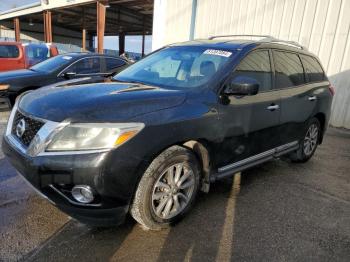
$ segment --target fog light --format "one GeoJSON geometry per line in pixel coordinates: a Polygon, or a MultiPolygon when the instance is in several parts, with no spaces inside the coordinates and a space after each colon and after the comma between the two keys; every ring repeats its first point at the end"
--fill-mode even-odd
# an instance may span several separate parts
{"type": "Polygon", "coordinates": [[[90,203],[94,200],[94,196],[93,191],[90,186],[84,185],[73,186],[71,193],[74,199],[81,203],[90,203]]]}

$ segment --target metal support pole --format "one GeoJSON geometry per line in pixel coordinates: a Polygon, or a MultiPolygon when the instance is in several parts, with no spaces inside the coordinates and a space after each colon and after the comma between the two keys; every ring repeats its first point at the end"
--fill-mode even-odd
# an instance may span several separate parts
{"type": "Polygon", "coordinates": [[[145,17],[143,17],[143,26],[142,41],[142,49],[141,56],[144,57],[145,51],[145,17]]]}
{"type": "Polygon", "coordinates": [[[14,22],[15,36],[15,40],[16,42],[20,42],[20,24],[19,19],[17,16],[15,19],[14,17],[14,22]]]}
{"type": "Polygon", "coordinates": [[[103,54],[103,42],[104,38],[105,24],[106,8],[104,4],[99,1],[97,3],[97,52],[101,54],[103,54]]]}
{"type": "Polygon", "coordinates": [[[190,29],[189,40],[193,40],[195,35],[196,18],[197,10],[197,0],[192,0],[192,5],[191,16],[190,29]]]}
{"type": "Polygon", "coordinates": [[[89,49],[90,51],[94,50],[94,35],[93,34],[89,34],[89,42],[88,40],[89,45],[89,49]]]}
{"type": "Polygon", "coordinates": [[[123,32],[119,32],[119,55],[123,54],[124,52],[125,54],[125,33],[123,32]]]}
{"type": "Polygon", "coordinates": [[[82,29],[83,27],[82,32],[82,51],[86,51],[86,35],[85,20],[85,9],[83,6],[83,16],[82,29]]]}
{"type": "Polygon", "coordinates": [[[52,16],[51,15],[51,11],[44,11],[43,15],[44,21],[44,41],[47,43],[51,43],[53,41],[52,32],[52,25],[51,20],[52,16]]]}

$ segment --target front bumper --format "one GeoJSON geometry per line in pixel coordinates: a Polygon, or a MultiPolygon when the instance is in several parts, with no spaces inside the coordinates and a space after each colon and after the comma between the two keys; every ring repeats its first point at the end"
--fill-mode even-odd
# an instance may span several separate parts
{"type": "Polygon", "coordinates": [[[121,224],[124,220],[129,208],[129,204],[133,195],[134,186],[137,180],[135,176],[138,162],[129,157],[118,155],[112,151],[99,153],[68,155],[52,155],[31,157],[17,149],[5,135],[2,145],[3,152],[9,159],[11,163],[26,180],[59,208],[64,212],[84,223],[102,226],[115,225],[121,224]],[[75,201],[71,196],[69,189],[72,185],[88,185],[95,190],[97,197],[95,201],[89,204],[82,204],[75,201]]]}

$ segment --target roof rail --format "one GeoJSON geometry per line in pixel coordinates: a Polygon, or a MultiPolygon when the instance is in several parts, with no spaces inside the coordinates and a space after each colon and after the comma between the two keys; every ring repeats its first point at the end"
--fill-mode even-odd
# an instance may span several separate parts
{"type": "Polygon", "coordinates": [[[273,43],[290,46],[295,47],[301,49],[306,49],[305,47],[294,41],[282,40],[269,35],[221,35],[217,36],[212,36],[207,39],[212,40],[217,38],[221,38],[234,37],[241,38],[241,39],[245,37],[248,38],[260,38],[262,39],[258,40],[260,42],[273,43]]]}
{"type": "MultiPolygon", "coordinates": [[[[306,50],[306,47],[305,47],[298,43],[294,41],[290,41],[284,40],[274,39],[276,40],[268,41],[270,43],[274,43],[284,45],[295,47],[301,49],[306,50]]],[[[264,40],[263,42],[265,42],[264,40]]]]}
{"type": "Polygon", "coordinates": [[[272,36],[268,35],[219,35],[217,36],[212,36],[207,39],[212,40],[218,38],[234,37],[249,37],[264,38],[268,38],[275,39],[272,36]]]}

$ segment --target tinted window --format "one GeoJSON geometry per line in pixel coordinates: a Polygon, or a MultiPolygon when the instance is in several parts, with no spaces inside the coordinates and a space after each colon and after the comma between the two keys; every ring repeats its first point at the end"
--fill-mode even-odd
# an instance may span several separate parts
{"type": "Polygon", "coordinates": [[[106,70],[107,72],[112,71],[117,68],[126,64],[125,61],[121,60],[122,59],[110,58],[105,58],[106,64],[106,70]]]}
{"type": "Polygon", "coordinates": [[[62,67],[67,66],[73,61],[73,57],[72,57],[68,55],[60,55],[48,59],[35,65],[30,68],[31,69],[35,71],[50,72],[52,72],[62,67]]]}
{"type": "Polygon", "coordinates": [[[17,46],[13,45],[0,45],[0,58],[17,58],[19,55],[19,50],[17,46]]]}
{"type": "Polygon", "coordinates": [[[83,74],[98,73],[102,72],[100,70],[100,58],[98,57],[90,57],[88,58],[84,58],[80,60],[71,66],[67,71],[76,73],[77,74],[83,74]]]}
{"type": "Polygon", "coordinates": [[[198,87],[207,83],[229,60],[233,56],[232,51],[220,50],[194,46],[188,47],[189,46],[178,47],[165,48],[148,56],[136,63],[130,66],[115,76],[114,79],[121,81],[130,81],[139,82],[152,85],[159,86],[179,88],[185,88],[198,87]]]}
{"type": "Polygon", "coordinates": [[[304,78],[304,74],[302,65],[298,55],[291,53],[284,52],[278,51],[274,51],[275,72],[276,74],[276,89],[296,86],[305,83],[304,78]]]}
{"type": "Polygon", "coordinates": [[[318,61],[314,58],[309,56],[303,55],[301,55],[301,57],[307,77],[308,82],[316,82],[325,80],[325,76],[322,68],[318,61]]]}
{"type": "Polygon", "coordinates": [[[235,70],[234,77],[239,76],[244,76],[252,78],[258,81],[260,85],[259,87],[259,91],[264,91],[272,89],[272,79],[271,66],[270,59],[268,51],[255,51],[255,52],[248,54],[238,66],[235,70]]]}

